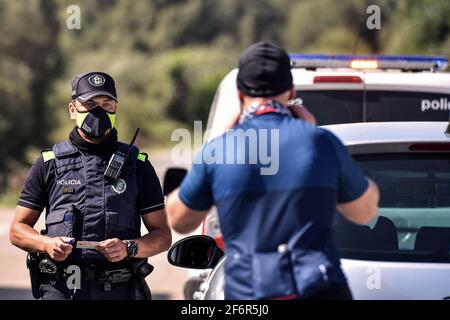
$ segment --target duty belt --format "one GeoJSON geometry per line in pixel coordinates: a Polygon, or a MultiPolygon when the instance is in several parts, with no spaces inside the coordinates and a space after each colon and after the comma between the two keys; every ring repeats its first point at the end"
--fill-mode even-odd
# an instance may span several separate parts
{"type": "Polygon", "coordinates": [[[123,268],[107,270],[103,270],[99,271],[94,268],[88,267],[82,267],[82,277],[88,281],[96,281],[104,286],[104,291],[111,291],[111,284],[125,283],[130,281],[132,277],[131,269],[127,268],[123,268]]]}
{"type": "MultiPolygon", "coordinates": [[[[111,284],[125,283],[130,281],[132,277],[132,270],[128,267],[118,268],[90,265],[92,266],[79,266],[81,273],[81,280],[84,282],[96,282],[103,285],[105,291],[111,291],[111,284]]],[[[48,281],[53,284],[60,280],[65,279],[71,275],[67,273],[67,267],[70,265],[64,266],[55,264],[51,259],[43,259],[39,264],[39,269],[44,278],[48,281]]]]}

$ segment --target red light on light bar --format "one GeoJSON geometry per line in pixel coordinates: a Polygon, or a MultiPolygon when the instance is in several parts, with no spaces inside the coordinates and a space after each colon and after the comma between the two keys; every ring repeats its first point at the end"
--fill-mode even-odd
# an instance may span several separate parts
{"type": "Polygon", "coordinates": [[[313,83],[363,83],[362,79],[358,76],[318,76],[314,77],[313,83]]]}
{"type": "Polygon", "coordinates": [[[409,150],[414,151],[450,151],[450,143],[444,143],[446,142],[442,143],[419,143],[413,144],[409,146],[409,150]]]}

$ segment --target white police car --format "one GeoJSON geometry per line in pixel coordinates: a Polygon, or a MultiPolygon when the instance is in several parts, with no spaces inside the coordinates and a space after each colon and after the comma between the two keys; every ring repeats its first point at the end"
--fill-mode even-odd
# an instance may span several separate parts
{"type": "MultiPolygon", "coordinates": [[[[341,255],[342,265],[355,299],[450,299],[450,142],[448,122],[387,122],[383,123],[355,123],[323,126],[341,139],[367,176],[376,182],[380,190],[379,216],[367,225],[362,226],[351,223],[338,214],[334,227],[334,237],[341,255]]],[[[201,240],[202,245],[198,246],[199,239],[194,237],[175,244],[169,253],[169,262],[179,266],[215,267],[210,275],[199,287],[194,297],[198,299],[223,299],[224,278],[223,263],[224,259],[212,238],[209,247],[204,245],[205,239],[201,240]],[[204,256],[204,260],[193,263],[188,259],[193,256],[204,256]]]]}
{"type": "MultiPolygon", "coordinates": [[[[450,73],[442,72],[448,65],[448,59],[441,57],[415,56],[388,56],[384,55],[370,56],[292,54],[291,54],[293,80],[298,99],[315,115],[319,125],[330,125],[344,123],[406,121],[448,121],[450,112],[450,73]]],[[[208,140],[221,135],[230,122],[240,113],[240,106],[237,95],[236,78],[238,70],[234,68],[223,80],[217,90],[212,104],[207,126],[208,140]]],[[[223,244],[217,212],[213,208],[201,227],[194,233],[212,236],[223,249],[223,244]]],[[[197,271],[189,271],[190,278],[185,293],[186,298],[191,298],[196,287],[207,277],[208,273],[201,274],[197,271]]]]}
{"type": "MultiPolygon", "coordinates": [[[[361,122],[408,121],[448,121],[450,112],[450,73],[442,72],[448,65],[448,59],[441,57],[415,56],[366,56],[291,54],[293,80],[298,99],[315,115],[319,125],[361,122]]],[[[234,69],[226,76],[219,86],[212,104],[207,126],[208,141],[224,132],[231,119],[240,113],[240,104],[237,96],[236,79],[238,70],[234,69]]],[[[220,227],[217,214],[212,213],[206,219],[201,232],[214,238],[221,245],[220,227]]]]}

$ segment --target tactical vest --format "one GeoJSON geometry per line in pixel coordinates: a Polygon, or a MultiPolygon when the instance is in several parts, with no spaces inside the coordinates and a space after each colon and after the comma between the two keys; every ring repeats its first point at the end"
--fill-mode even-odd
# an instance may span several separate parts
{"type": "MultiPolygon", "coordinates": [[[[146,154],[140,154],[138,149],[133,146],[130,155],[121,175],[119,184],[114,185],[104,177],[104,172],[111,154],[106,154],[102,156],[88,154],[81,152],[68,140],[53,146],[52,151],[43,152],[44,161],[54,160],[54,183],[50,186],[49,201],[46,212],[46,235],[50,237],[66,236],[75,238],[75,241],[100,241],[113,238],[126,239],[135,239],[140,237],[140,216],[136,207],[137,203],[138,189],[136,170],[138,160],[146,161],[146,154]]],[[[105,260],[104,256],[95,250],[75,249],[69,258],[70,260],[87,259],[98,259],[105,260]]],[[[118,142],[117,147],[119,151],[126,153],[129,145],[118,142]]]]}

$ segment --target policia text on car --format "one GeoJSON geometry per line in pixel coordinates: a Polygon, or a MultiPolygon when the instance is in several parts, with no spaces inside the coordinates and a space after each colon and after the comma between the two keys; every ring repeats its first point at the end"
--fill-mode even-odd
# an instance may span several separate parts
{"type": "Polygon", "coordinates": [[[144,278],[152,271],[152,266],[148,264],[146,258],[167,250],[171,242],[171,233],[167,223],[161,186],[155,172],[146,155],[133,146],[118,142],[115,126],[118,105],[114,81],[108,74],[100,72],[90,72],[76,76],[72,81],[72,94],[69,106],[70,117],[77,122],[67,141],[56,144],[49,150],[43,151],[29,172],[19,199],[16,213],[11,226],[10,239],[13,244],[30,253],[27,262],[31,276],[34,298],[51,299],[150,299],[150,292],[144,278]],[[40,233],[32,229],[44,208],[46,229],[40,233]],[[141,237],[141,218],[149,232],[141,237]]]}

